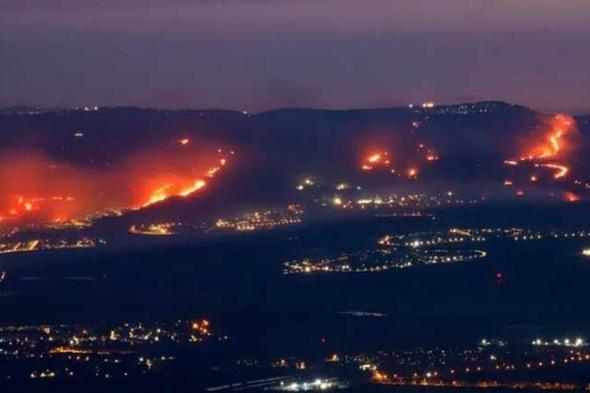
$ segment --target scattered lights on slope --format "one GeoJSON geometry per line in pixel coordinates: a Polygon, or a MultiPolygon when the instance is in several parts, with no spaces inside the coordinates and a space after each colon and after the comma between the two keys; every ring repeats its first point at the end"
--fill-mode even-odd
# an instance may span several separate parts
{"type": "Polygon", "coordinates": [[[418,146],[418,152],[423,156],[426,161],[437,161],[439,158],[435,150],[429,147],[424,143],[419,143],[418,146]]]}
{"type": "Polygon", "coordinates": [[[105,244],[106,242],[102,239],[97,239],[86,237],[81,238],[65,239],[47,239],[15,240],[4,240],[0,244],[0,255],[18,253],[39,251],[42,250],[65,249],[73,249],[94,248],[105,244]]]}

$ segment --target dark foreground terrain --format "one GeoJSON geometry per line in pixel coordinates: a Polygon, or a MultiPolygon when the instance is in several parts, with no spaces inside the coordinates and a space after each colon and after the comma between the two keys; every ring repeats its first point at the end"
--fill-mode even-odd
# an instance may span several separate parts
{"type": "Polygon", "coordinates": [[[329,388],[345,386],[352,391],[409,391],[407,387],[426,378],[428,387],[411,389],[445,391],[450,380],[459,380],[469,390],[486,381],[496,381],[499,391],[527,382],[521,389],[539,389],[534,383],[562,383],[543,387],[584,389],[589,369],[584,360],[590,321],[585,305],[589,296],[590,262],[581,252],[590,246],[589,206],[583,203],[503,207],[496,205],[439,209],[424,217],[348,217],[266,232],[201,239],[182,238],[162,243],[147,243],[130,250],[108,249],[39,252],[2,256],[2,268],[9,273],[0,286],[0,344],[2,360],[0,379],[18,391],[75,391],[143,389],[149,391],[186,391],[279,388],[304,379],[337,378],[329,388]],[[455,237],[467,236],[462,243],[438,243],[433,249],[455,250],[476,248],[487,252],[484,258],[367,272],[314,272],[284,275],[284,262],[310,254],[349,252],[373,248],[384,235],[407,235],[408,240],[439,238],[451,228],[472,231],[455,237]],[[558,368],[530,370],[529,363],[549,365],[551,361],[561,361],[558,368]],[[516,366],[516,371],[498,372],[495,366],[504,367],[516,366]],[[479,374],[458,372],[480,367],[479,374]],[[562,362],[564,358],[576,357],[571,366],[562,362]],[[537,338],[548,345],[531,345],[537,338]],[[485,240],[474,238],[488,230],[485,240]],[[376,373],[386,374],[388,379],[379,379],[376,373]]]}

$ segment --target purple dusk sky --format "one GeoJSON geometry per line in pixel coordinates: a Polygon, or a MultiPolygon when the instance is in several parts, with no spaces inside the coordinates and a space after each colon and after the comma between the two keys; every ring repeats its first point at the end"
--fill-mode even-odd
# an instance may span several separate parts
{"type": "Polygon", "coordinates": [[[548,110],[590,109],[590,0],[49,0],[0,0],[0,106],[18,105],[66,106],[90,104],[165,107],[219,108],[259,110],[288,106],[337,108],[391,106],[429,100],[444,102],[500,99],[548,110]]]}

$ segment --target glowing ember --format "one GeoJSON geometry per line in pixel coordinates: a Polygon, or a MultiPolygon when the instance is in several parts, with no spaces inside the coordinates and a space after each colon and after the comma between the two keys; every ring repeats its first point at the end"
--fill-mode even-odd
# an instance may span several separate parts
{"type": "Polygon", "coordinates": [[[372,153],[365,157],[361,166],[362,171],[370,171],[378,167],[388,167],[390,164],[389,153],[385,151],[377,152],[372,153]]]}
{"type": "Polygon", "coordinates": [[[371,163],[376,163],[381,161],[381,155],[377,153],[377,154],[372,155],[367,158],[367,161],[371,163]]]}
{"type": "Polygon", "coordinates": [[[568,173],[570,169],[566,166],[553,163],[548,163],[550,164],[545,164],[541,165],[541,166],[549,168],[554,169],[557,171],[554,175],[554,178],[557,179],[565,177],[568,173]]]}
{"type": "Polygon", "coordinates": [[[571,192],[565,192],[564,196],[566,201],[569,202],[576,202],[580,200],[580,197],[577,195],[571,192]]]}

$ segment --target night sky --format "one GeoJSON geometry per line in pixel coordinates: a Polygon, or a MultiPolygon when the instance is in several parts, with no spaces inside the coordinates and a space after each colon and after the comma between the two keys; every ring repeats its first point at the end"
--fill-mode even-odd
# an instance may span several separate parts
{"type": "Polygon", "coordinates": [[[500,99],[548,110],[590,110],[590,0],[127,0],[0,0],[0,106],[24,105],[59,106],[86,105],[131,105],[173,108],[218,108],[260,110],[288,106],[339,108],[389,106],[432,100],[447,103],[485,99],[500,99]]]}

